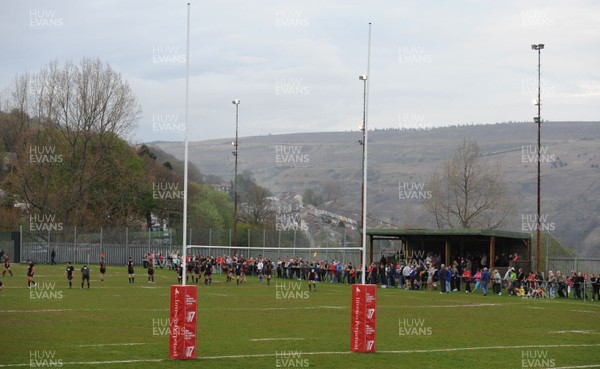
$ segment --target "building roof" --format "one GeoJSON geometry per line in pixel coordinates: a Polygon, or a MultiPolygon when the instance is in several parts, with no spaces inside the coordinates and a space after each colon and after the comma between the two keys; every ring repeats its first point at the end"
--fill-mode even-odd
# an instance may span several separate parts
{"type": "Polygon", "coordinates": [[[434,237],[463,236],[467,236],[496,237],[516,239],[529,240],[532,238],[530,233],[508,231],[484,229],[367,229],[367,235],[377,237],[377,236],[388,237],[398,237],[417,236],[434,237]]]}

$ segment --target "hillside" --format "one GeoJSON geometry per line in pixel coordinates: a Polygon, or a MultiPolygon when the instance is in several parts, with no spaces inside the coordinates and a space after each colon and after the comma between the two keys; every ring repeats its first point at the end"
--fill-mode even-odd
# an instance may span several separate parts
{"type": "MultiPolygon", "coordinates": [[[[536,213],[536,169],[535,148],[537,137],[537,126],[532,123],[506,123],[493,125],[478,125],[407,131],[391,130],[369,132],[368,161],[368,209],[370,215],[404,227],[433,227],[432,219],[425,212],[419,201],[400,196],[399,190],[419,188],[426,191],[429,178],[435,169],[454,152],[464,139],[475,140],[490,163],[500,163],[504,171],[506,181],[510,183],[519,201],[513,224],[506,228],[516,231],[529,231],[531,226],[528,221],[536,213]]],[[[542,124],[542,219],[547,228],[581,255],[599,256],[600,230],[600,122],[554,122],[542,124]]],[[[318,192],[323,184],[329,181],[338,181],[342,189],[337,200],[347,209],[359,212],[360,206],[361,160],[362,148],[358,142],[361,138],[361,131],[345,132],[309,133],[244,137],[240,140],[239,171],[250,170],[260,184],[274,191],[294,191],[301,194],[309,187],[318,192]]],[[[230,180],[233,176],[233,162],[231,139],[189,142],[190,161],[196,165],[203,174],[214,174],[230,180]]],[[[153,144],[178,158],[183,158],[183,144],[162,142],[153,144]]]]}

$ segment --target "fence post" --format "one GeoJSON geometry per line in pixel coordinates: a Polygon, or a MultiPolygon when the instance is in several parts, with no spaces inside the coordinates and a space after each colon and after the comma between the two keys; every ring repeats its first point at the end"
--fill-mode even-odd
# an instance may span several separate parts
{"type": "Polygon", "coordinates": [[[48,231],[47,248],[46,263],[49,263],[50,245],[50,241],[51,233],[49,228],[48,231]]]}
{"type": "MultiPolygon", "coordinates": [[[[100,254],[104,253],[103,252],[103,227],[100,227],[100,254]]],[[[105,261],[106,263],[106,260],[105,261]]]]}
{"type": "MultiPolygon", "coordinates": [[[[250,247],[251,245],[251,232],[249,228],[248,231],[248,237],[247,246],[250,247]]],[[[249,258],[249,253],[248,256],[249,258]]]]}
{"type": "Polygon", "coordinates": [[[545,272],[547,273],[549,269],[548,267],[549,265],[548,261],[549,255],[549,232],[546,232],[546,259],[545,272]]]}
{"type": "Polygon", "coordinates": [[[14,262],[20,262],[22,259],[23,251],[23,225],[20,225],[20,231],[19,250],[19,259],[21,259],[21,260],[17,260],[15,259],[15,255],[13,255],[13,258],[14,262]]]}
{"type": "Polygon", "coordinates": [[[128,228],[126,228],[125,237],[126,237],[125,242],[125,246],[126,246],[125,250],[126,252],[125,259],[127,260],[129,252],[128,251],[128,228]]]}
{"type": "Polygon", "coordinates": [[[208,245],[211,246],[212,246],[212,228],[209,228],[209,241],[208,245]]]}
{"type": "MultiPolygon", "coordinates": [[[[73,229],[73,246],[74,250],[78,250],[77,243],[77,226],[74,226],[73,229]]],[[[77,253],[78,255],[77,255],[79,259],[79,256],[80,256],[78,252],[77,253]]]]}

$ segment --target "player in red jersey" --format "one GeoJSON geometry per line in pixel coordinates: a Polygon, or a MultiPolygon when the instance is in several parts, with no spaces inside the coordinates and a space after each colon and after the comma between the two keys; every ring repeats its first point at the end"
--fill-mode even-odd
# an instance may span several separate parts
{"type": "Polygon", "coordinates": [[[7,270],[12,278],[13,274],[13,273],[10,266],[10,258],[8,253],[5,253],[3,257],[4,257],[4,269],[2,273],[2,277],[3,276],[6,274],[7,270]]]}
{"type": "Polygon", "coordinates": [[[28,288],[31,288],[31,283],[32,285],[33,283],[34,287],[38,285],[37,284],[34,280],[35,269],[35,265],[31,259],[27,260],[28,264],[27,276],[28,284],[28,288]]]}
{"type": "Polygon", "coordinates": [[[104,256],[101,256],[100,263],[100,281],[102,282],[104,281],[104,277],[106,270],[106,264],[104,258],[104,256]]]}

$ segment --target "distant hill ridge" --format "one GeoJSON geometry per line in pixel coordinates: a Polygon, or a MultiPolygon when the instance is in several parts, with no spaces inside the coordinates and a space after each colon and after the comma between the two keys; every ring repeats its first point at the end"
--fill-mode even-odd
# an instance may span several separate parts
{"type": "MultiPolygon", "coordinates": [[[[402,185],[416,183],[425,189],[433,171],[452,155],[464,139],[473,140],[479,144],[482,154],[492,163],[501,163],[506,179],[520,200],[514,221],[506,229],[514,231],[529,231],[528,217],[536,212],[536,163],[537,126],[533,123],[503,123],[490,125],[474,125],[415,130],[382,130],[368,131],[368,210],[371,216],[388,221],[399,226],[425,228],[434,226],[432,219],[424,210],[419,201],[403,198],[398,194],[402,185]]],[[[551,233],[573,248],[579,255],[600,256],[600,160],[600,122],[543,122],[542,127],[542,213],[551,233]]],[[[238,171],[251,170],[259,184],[268,188],[273,192],[293,191],[301,194],[310,187],[318,193],[326,182],[335,181],[342,186],[336,201],[350,211],[360,211],[361,185],[362,131],[349,132],[327,132],[253,136],[240,138],[238,171]]],[[[230,138],[189,143],[190,161],[196,165],[203,174],[215,174],[229,181],[233,176],[233,161],[230,138]]],[[[183,159],[183,145],[179,142],[158,142],[152,144],[180,159],[183,159]]]]}

